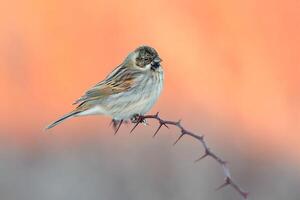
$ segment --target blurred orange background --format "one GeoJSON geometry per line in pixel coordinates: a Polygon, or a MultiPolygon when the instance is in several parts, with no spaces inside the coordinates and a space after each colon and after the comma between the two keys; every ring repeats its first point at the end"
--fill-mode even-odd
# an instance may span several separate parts
{"type": "Polygon", "coordinates": [[[221,171],[212,160],[208,159],[195,166],[191,161],[202,154],[195,141],[185,138],[173,149],[171,145],[176,138],[176,129],[163,129],[156,140],[150,139],[156,126],[155,122],[150,122],[150,127],[138,127],[133,138],[128,135],[130,125],[123,127],[115,138],[109,124],[111,118],[98,116],[75,118],[69,120],[45,133],[44,129],[49,123],[73,109],[72,102],[82,95],[84,91],[103,79],[114,68],[123,61],[126,55],[140,45],[146,44],[156,48],[162,58],[165,75],[164,91],[151,113],[160,112],[162,117],[172,120],[181,119],[184,126],[198,134],[204,134],[210,147],[223,158],[229,161],[233,177],[244,188],[250,192],[250,197],[254,199],[299,199],[300,129],[300,0],[259,0],[165,1],[114,1],[96,0],[78,1],[64,0],[38,1],[0,0],[0,189],[0,199],[121,199],[125,200],[170,199],[241,199],[232,189],[214,193],[213,188],[223,181],[221,171]]]}
{"type": "MultiPolygon", "coordinates": [[[[90,0],[84,3],[79,1],[12,1],[1,1],[0,24],[0,81],[1,97],[0,111],[1,135],[11,136],[15,134],[19,141],[34,137],[32,133],[44,134],[42,129],[51,121],[72,109],[71,103],[88,88],[102,79],[117,65],[122,62],[127,53],[142,44],[148,44],[156,48],[162,56],[165,73],[165,87],[164,92],[153,112],[159,111],[166,117],[175,119],[180,118],[189,123],[197,130],[203,130],[200,125],[210,124],[214,127],[226,126],[226,135],[222,135],[222,129],[218,129],[220,137],[229,137],[250,142],[255,148],[264,151],[267,145],[272,153],[283,153],[292,152],[297,156],[300,143],[300,61],[299,57],[300,47],[300,2],[295,0],[281,1],[218,1],[158,1],[144,2],[140,1],[112,2],[90,0]]],[[[105,125],[109,119],[94,119],[70,120],[54,131],[65,135],[83,126],[92,130],[100,130],[99,123],[105,125]]],[[[213,134],[208,127],[206,134],[213,134]]]]}

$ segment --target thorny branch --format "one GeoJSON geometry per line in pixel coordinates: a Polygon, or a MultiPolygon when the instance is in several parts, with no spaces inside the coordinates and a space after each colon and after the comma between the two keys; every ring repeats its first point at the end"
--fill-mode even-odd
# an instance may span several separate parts
{"type": "MultiPolygon", "coordinates": [[[[227,162],[215,154],[208,146],[205,140],[203,135],[200,136],[189,131],[184,128],[181,124],[181,120],[177,121],[171,121],[160,118],[159,113],[154,114],[156,115],[152,115],[138,116],[138,117],[133,128],[132,128],[131,132],[133,132],[137,126],[141,123],[145,122],[145,119],[154,119],[158,121],[159,125],[153,136],[154,137],[156,136],[160,129],[164,126],[168,128],[170,127],[167,125],[172,125],[178,127],[176,128],[180,129],[180,134],[178,138],[174,143],[174,146],[183,136],[187,135],[196,139],[201,143],[204,149],[204,153],[201,157],[194,161],[197,162],[207,157],[209,157],[213,158],[216,162],[220,164],[223,170],[223,173],[225,177],[224,179],[224,183],[217,188],[215,190],[219,190],[227,186],[231,186],[245,199],[249,198],[248,197],[248,192],[244,191],[239,185],[235,183],[231,177],[231,175],[229,169],[227,165],[227,162]]],[[[121,121],[115,133],[118,131],[122,123],[121,121]]]]}

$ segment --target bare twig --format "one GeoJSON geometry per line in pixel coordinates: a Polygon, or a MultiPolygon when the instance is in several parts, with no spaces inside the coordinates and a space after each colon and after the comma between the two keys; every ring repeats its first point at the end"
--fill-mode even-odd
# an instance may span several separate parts
{"type": "Polygon", "coordinates": [[[180,129],[180,134],[178,138],[174,143],[174,146],[183,136],[187,135],[196,139],[201,143],[204,149],[204,154],[198,159],[194,161],[197,162],[207,157],[209,157],[213,158],[216,162],[220,164],[223,170],[223,173],[225,177],[224,179],[224,183],[217,188],[216,190],[222,189],[223,188],[227,186],[231,186],[245,199],[249,198],[248,197],[248,192],[244,191],[241,187],[236,184],[231,177],[231,175],[226,161],[225,161],[214,153],[208,146],[205,140],[203,135],[200,136],[189,131],[184,128],[181,124],[181,120],[177,121],[171,121],[160,118],[159,113],[154,114],[156,115],[151,115],[139,116],[135,123],[135,124],[131,131],[132,132],[134,131],[136,127],[146,119],[154,119],[158,121],[159,125],[156,131],[153,136],[154,138],[162,127],[163,126],[164,126],[168,128],[170,127],[167,125],[172,125],[180,129]]]}

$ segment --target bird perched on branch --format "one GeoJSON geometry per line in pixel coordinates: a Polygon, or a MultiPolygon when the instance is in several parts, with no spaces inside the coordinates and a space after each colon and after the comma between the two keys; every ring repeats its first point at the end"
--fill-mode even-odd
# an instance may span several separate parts
{"type": "Polygon", "coordinates": [[[72,117],[91,115],[107,115],[112,117],[112,121],[115,129],[118,129],[122,122],[130,120],[135,123],[139,116],[141,116],[147,113],[152,107],[160,95],[163,85],[163,70],[160,64],[162,60],[160,58],[157,52],[154,48],[147,46],[140,46],[128,55],[123,62],[116,68],[102,81],[98,83],[90,89],[86,91],[84,95],[73,103],[78,105],[74,110],[58,119],[58,120],[49,125],[46,129],[49,129],[72,117]]]}

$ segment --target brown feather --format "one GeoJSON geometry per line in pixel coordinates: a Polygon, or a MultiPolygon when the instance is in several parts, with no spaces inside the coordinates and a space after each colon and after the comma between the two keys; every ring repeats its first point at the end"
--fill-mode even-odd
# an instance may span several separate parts
{"type": "Polygon", "coordinates": [[[105,97],[122,92],[129,90],[133,85],[134,83],[134,78],[132,74],[132,70],[129,70],[129,68],[124,68],[122,65],[111,77],[107,77],[107,79],[97,84],[89,90],[81,97],[72,104],[82,103],[88,101],[96,100],[105,97]],[[122,74],[118,72],[123,71],[122,74]]]}

